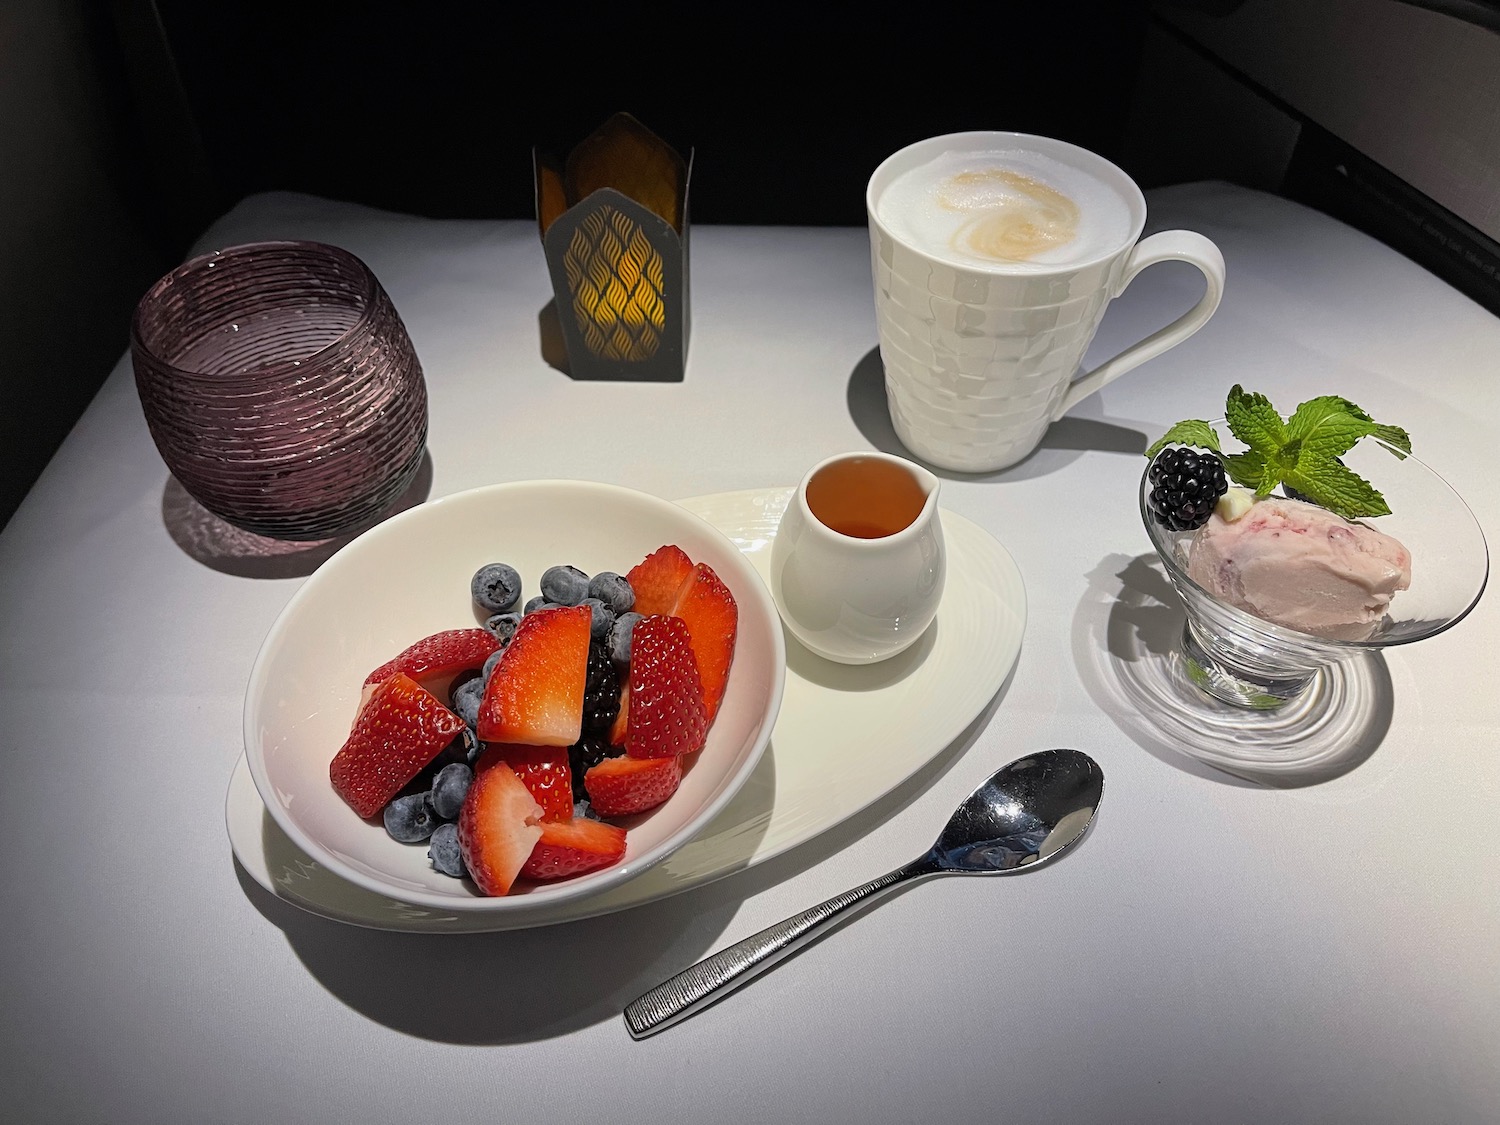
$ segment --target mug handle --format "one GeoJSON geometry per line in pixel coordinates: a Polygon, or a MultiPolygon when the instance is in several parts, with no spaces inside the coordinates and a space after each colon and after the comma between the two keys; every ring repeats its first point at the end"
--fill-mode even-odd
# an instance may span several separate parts
{"type": "Polygon", "coordinates": [[[1196,332],[1216,310],[1223,292],[1225,269],[1222,253],[1211,240],[1193,231],[1171,230],[1154,234],[1137,243],[1127,260],[1120,282],[1111,297],[1117,297],[1136,275],[1150,265],[1169,260],[1185,261],[1197,267],[1205,276],[1206,290],[1195,306],[1176,320],[1125,350],[1074,382],[1053,411],[1052,418],[1056,420],[1078,403],[1124,373],[1168,350],[1196,332]]]}

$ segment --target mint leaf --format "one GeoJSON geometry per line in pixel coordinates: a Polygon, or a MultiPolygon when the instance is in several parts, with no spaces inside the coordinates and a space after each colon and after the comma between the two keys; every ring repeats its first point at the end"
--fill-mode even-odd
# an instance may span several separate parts
{"type": "Polygon", "coordinates": [[[1282,477],[1285,483],[1303,494],[1310,500],[1347,519],[1390,514],[1390,510],[1383,497],[1372,485],[1350,469],[1336,462],[1321,462],[1290,471],[1282,477]]]}
{"type": "Polygon", "coordinates": [[[1226,472],[1235,483],[1255,491],[1258,497],[1269,495],[1280,479],[1279,475],[1261,454],[1252,450],[1241,453],[1224,455],[1226,472]]]}
{"type": "Polygon", "coordinates": [[[1407,431],[1400,427],[1390,425],[1372,424],[1371,435],[1393,447],[1390,451],[1399,459],[1411,453],[1411,441],[1407,431]]]}
{"type": "Polygon", "coordinates": [[[1375,423],[1368,413],[1347,400],[1341,400],[1349,413],[1370,424],[1369,433],[1394,448],[1390,451],[1399,459],[1411,452],[1411,442],[1407,431],[1400,427],[1375,423]]]}
{"type": "Polygon", "coordinates": [[[1268,460],[1274,457],[1287,440],[1284,423],[1268,399],[1263,395],[1245,392],[1237,383],[1230,390],[1226,404],[1226,421],[1232,433],[1241,441],[1268,460]]]}
{"type": "Polygon", "coordinates": [[[1204,420],[1190,419],[1176,423],[1160,438],[1145,451],[1145,456],[1150,460],[1167,445],[1175,443],[1209,449],[1218,452],[1221,448],[1216,431],[1204,420]]]}
{"type": "Polygon", "coordinates": [[[1349,451],[1364,436],[1375,436],[1404,453],[1410,453],[1410,438],[1400,427],[1378,425],[1364,410],[1341,396],[1320,396],[1299,405],[1287,422],[1286,433],[1290,438],[1301,439],[1308,452],[1314,457],[1332,460],[1349,451]]]}

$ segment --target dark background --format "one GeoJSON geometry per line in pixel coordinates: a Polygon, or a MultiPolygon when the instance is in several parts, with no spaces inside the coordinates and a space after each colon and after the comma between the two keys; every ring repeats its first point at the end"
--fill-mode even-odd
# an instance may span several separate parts
{"type": "Polygon", "coordinates": [[[213,209],[253,191],[288,188],[435,217],[532,217],[532,146],[567,148],[620,109],[631,113],[675,148],[696,153],[690,205],[694,221],[706,223],[862,225],[864,181],[881,159],[901,146],[934,133],[996,126],[1055,135],[1117,157],[1146,18],[1145,5],[1127,2],[965,4],[944,13],[915,38],[910,10],[884,5],[853,6],[820,18],[815,7],[701,5],[639,9],[592,4],[375,6],[346,3],[260,3],[247,0],[158,0],[157,10],[201,144],[213,209]]]}
{"type": "MultiPolygon", "coordinates": [[[[179,261],[206,226],[249,193],[283,188],[427,217],[533,219],[533,147],[567,150],[619,110],[628,112],[694,161],[689,207],[694,224],[864,225],[863,192],[870,173],[887,154],[922,137],[970,129],[1009,129],[1062,137],[1108,156],[1145,186],[1217,178],[1299,199],[1380,237],[1494,311],[1500,311],[1500,247],[1226,60],[1233,37],[1208,48],[1215,27],[1259,37],[1301,10],[1272,0],[1003,0],[953,5],[678,5],[383,3],[322,0],[0,0],[0,524],[8,520],[127,346],[128,317],[145,288],[179,261]]],[[[1367,0],[1307,0],[1307,10],[1421,14],[1492,35],[1500,28],[1500,0],[1367,0]]],[[[1413,83],[1444,62],[1430,48],[1404,64],[1413,83]]],[[[1332,53],[1346,23],[1322,46],[1332,53]]]]}

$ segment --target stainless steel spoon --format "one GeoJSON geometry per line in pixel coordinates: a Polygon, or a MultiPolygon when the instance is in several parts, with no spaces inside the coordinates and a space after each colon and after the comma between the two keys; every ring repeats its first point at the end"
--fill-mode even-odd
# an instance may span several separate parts
{"type": "Polygon", "coordinates": [[[1083,836],[1103,795],[1103,774],[1096,762],[1085,753],[1070,749],[1050,749],[1020,758],[1001,768],[956,809],[933,847],[911,863],[766,929],[695,964],[632,1002],[623,1012],[629,1032],[635,1040],[647,1037],[705,1008],[905,883],[939,874],[1007,874],[1032,870],[1062,853],[1083,836]]]}

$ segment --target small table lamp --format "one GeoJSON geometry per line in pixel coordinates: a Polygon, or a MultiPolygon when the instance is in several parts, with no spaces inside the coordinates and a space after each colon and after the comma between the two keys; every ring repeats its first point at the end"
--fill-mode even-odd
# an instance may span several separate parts
{"type": "Polygon", "coordinates": [[[689,333],[688,270],[688,192],[692,154],[685,159],[628,113],[615,114],[562,158],[550,153],[534,152],[538,222],[556,299],[556,310],[574,379],[649,381],[682,381],[689,333]]]}

